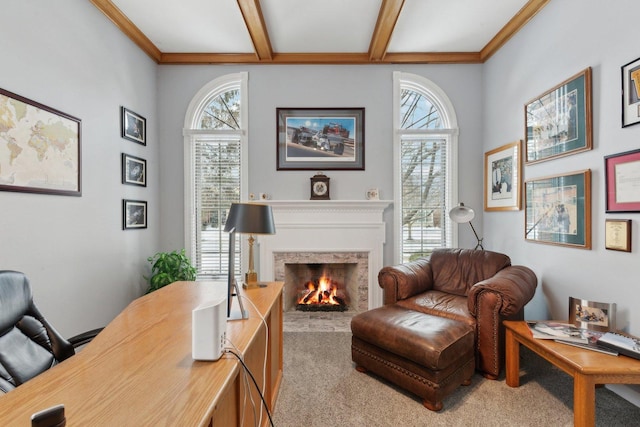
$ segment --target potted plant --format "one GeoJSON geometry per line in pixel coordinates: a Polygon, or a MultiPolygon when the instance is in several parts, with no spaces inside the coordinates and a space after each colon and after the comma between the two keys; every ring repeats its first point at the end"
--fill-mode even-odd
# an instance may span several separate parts
{"type": "Polygon", "coordinates": [[[186,256],[184,247],[181,251],[159,252],[147,259],[152,265],[151,274],[147,279],[149,283],[149,287],[145,293],[149,293],[176,281],[192,281],[196,279],[196,269],[192,265],[190,259],[186,256]]]}

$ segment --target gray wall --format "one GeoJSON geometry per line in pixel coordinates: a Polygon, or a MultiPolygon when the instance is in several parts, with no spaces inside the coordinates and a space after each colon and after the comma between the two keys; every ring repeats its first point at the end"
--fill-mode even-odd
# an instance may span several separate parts
{"type": "Polygon", "coordinates": [[[541,285],[534,300],[526,309],[529,318],[567,318],[569,296],[598,301],[617,303],[618,325],[634,334],[640,334],[640,304],[637,281],[640,274],[638,213],[605,214],[604,156],[639,148],[640,126],[621,128],[621,66],[640,57],[637,33],[630,17],[640,14],[640,3],[635,0],[619,0],[612,2],[597,0],[565,0],[550,2],[525,28],[484,65],[483,99],[484,123],[483,141],[485,151],[524,137],[524,107],[525,103],[586,68],[592,66],[593,92],[593,150],[524,167],[525,180],[567,172],[592,169],[592,250],[586,250],[526,242],[524,238],[524,212],[485,212],[484,225],[488,245],[493,249],[505,252],[529,265],[537,273],[541,285]],[[604,245],[604,224],[606,218],[632,219],[632,253],[605,250],[604,245]]]}
{"type": "MultiPolygon", "coordinates": [[[[477,209],[476,229],[485,237],[485,248],[509,253],[515,263],[530,265],[539,276],[540,287],[526,314],[530,318],[566,316],[568,296],[618,303],[619,326],[640,335],[640,310],[635,282],[638,276],[638,214],[605,214],[603,156],[638,148],[640,125],[622,129],[620,125],[620,66],[640,56],[633,18],[640,12],[637,0],[564,0],[551,3],[484,65],[272,66],[157,66],[88,2],[76,0],[43,1],[4,0],[3,4],[0,46],[2,57],[1,87],[83,119],[83,196],[70,197],[0,192],[0,268],[22,270],[30,276],[38,303],[65,336],[105,324],[144,290],[142,275],[149,269],[145,258],[158,250],[184,246],[183,168],[182,129],[187,104],[201,87],[218,76],[237,71],[249,71],[249,141],[250,192],[268,192],[276,199],[308,199],[308,179],[314,172],[277,172],[275,160],[275,107],[366,107],[366,170],[358,172],[330,171],[333,199],[362,199],[366,188],[378,186],[384,199],[392,199],[391,124],[392,71],[398,70],[420,74],[438,84],[451,98],[460,123],[460,199],[477,209]],[[592,251],[531,243],[524,240],[524,212],[482,212],[482,184],[483,152],[524,137],[524,103],[590,65],[593,69],[594,150],[525,167],[525,179],[590,168],[593,174],[592,251]],[[604,218],[629,218],[633,220],[633,253],[624,253],[604,250],[604,218]],[[119,138],[119,106],[125,105],[148,119],[148,145],[144,147],[119,138]],[[120,156],[122,151],[148,160],[148,187],[143,189],[120,184],[120,156]],[[149,229],[121,231],[121,201],[124,197],[149,201],[149,229]]],[[[462,228],[460,246],[473,246],[474,239],[467,226],[462,228]]],[[[392,262],[391,217],[388,213],[388,242],[384,262],[392,262]]]]}
{"type": "Polygon", "coordinates": [[[0,269],[22,270],[30,278],[35,298],[41,310],[65,337],[107,324],[133,299],[141,294],[145,287],[142,275],[147,267],[146,257],[153,254],[158,246],[159,217],[158,154],[156,102],[156,64],[134,45],[88,1],[74,0],[44,1],[4,0],[2,4],[0,35],[1,64],[0,87],[82,119],[82,197],[0,192],[0,269]],[[148,119],[148,143],[146,147],[120,138],[119,108],[122,104],[148,119]],[[122,185],[120,175],[120,155],[122,151],[148,160],[148,186],[144,188],[122,185]],[[121,231],[121,204],[123,198],[148,200],[149,206],[149,229],[121,231]]]}
{"type": "MultiPolygon", "coordinates": [[[[459,143],[460,197],[467,205],[479,207],[477,223],[478,233],[482,231],[481,219],[482,203],[481,183],[475,177],[482,175],[482,136],[481,97],[482,65],[388,66],[179,66],[164,65],[159,67],[158,104],[160,123],[162,210],[162,231],[161,244],[166,247],[182,247],[184,243],[184,219],[183,142],[182,131],[187,106],[198,90],[215,78],[238,71],[248,71],[249,113],[249,193],[269,193],[273,199],[288,200],[309,200],[309,179],[317,171],[276,171],[276,107],[365,107],[365,171],[324,171],[331,179],[331,198],[342,200],[364,200],[367,188],[379,187],[382,199],[393,199],[392,73],[396,70],[418,74],[431,80],[447,93],[455,107],[460,129],[459,143]]],[[[393,263],[393,221],[392,208],[388,208],[385,217],[387,224],[387,244],[385,248],[385,263],[393,263]]],[[[476,245],[470,227],[461,228],[460,246],[468,247],[476,245]]]]}

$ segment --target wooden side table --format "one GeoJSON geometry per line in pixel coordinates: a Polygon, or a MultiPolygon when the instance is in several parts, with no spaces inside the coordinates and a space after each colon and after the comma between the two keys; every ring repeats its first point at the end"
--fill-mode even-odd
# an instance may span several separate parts
{"type": "Polygon", "coordinates": [[[506,349],[506,384],[511,387],[519,387],[519,363],[520,343],[574,378],[574,426],[595,426],[595,387],[599,384],[640,384],[640,361],[626,356],[613,356],[555,342],[552,340],[534,339],[525,321],[503,321],[506,329],[505,345],[506,349]]]}

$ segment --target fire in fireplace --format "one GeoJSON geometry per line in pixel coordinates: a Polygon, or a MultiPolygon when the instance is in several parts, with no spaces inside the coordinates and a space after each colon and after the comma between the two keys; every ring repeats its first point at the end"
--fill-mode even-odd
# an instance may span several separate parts
{"type": "Polygon", "coordinates": [[[318,280],[310,280],[305,283],[298,299],[296,309],[303,311],[347,311],[347,306],[346,295],[337,282],[326,276],[322,275],[318,280]]]}

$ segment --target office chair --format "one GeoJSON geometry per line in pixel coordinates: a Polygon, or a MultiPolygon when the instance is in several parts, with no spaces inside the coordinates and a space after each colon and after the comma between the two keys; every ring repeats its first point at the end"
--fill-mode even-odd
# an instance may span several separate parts
{"type": "Polygon", "coordinates": [[[74,355],[76,348],[87,343],[100,332],[102,328],[83,333],[67,340],[60,335],[47,321],[40,312],[34,303],[32,293],[28,279],[22,272],[3,270],[0,273],[0,395],[8,392],[60,362],[74,355]]]}

